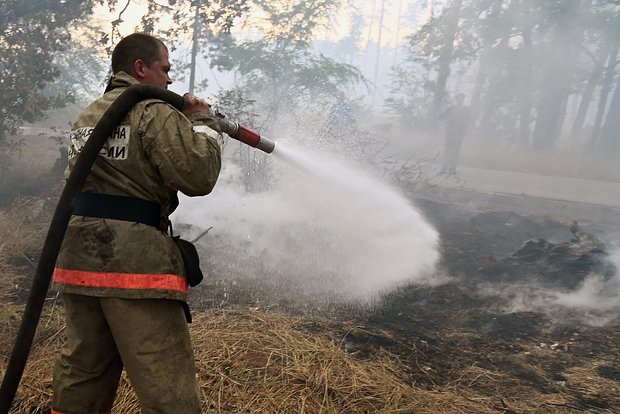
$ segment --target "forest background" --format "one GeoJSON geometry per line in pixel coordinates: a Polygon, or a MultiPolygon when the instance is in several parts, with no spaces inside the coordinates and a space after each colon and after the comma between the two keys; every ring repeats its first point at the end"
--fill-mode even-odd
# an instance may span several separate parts
{"type": "Polygon", "coordinates": [[[264,0],[52,0],[28,2],[6,0],[0,6],[0,151],[2,180],[15,178],[10,173],[24,143],[22,133],[43,130],[62,143],[61,133],[49,133],[48,128],[63,131],[82,105],[100,94],[109,76],[109,53],[121,37],[137,30],[155,34],[170,46],[173,57],[173,90],[180,93],[188,91],[204,96],[237,119],[276,137],[301,129],[319,131],[328,118],[338,92],[343,92],[354,111],[356,140],[383,143],[401,152],[432,158],[441,151],[441,116],[457,93],[464,93],[474,118],[461,158],[465,165],[619,181],[620,171],[613,165],[620,148],[620,0],[451,0],[447,1],[343,0],[268,1],[264,0]]]}
{"type": "MultiPolygon", "coordinates": [[[[617,160],[620,149],[620,0],[309,0],[305,1],[229,0],[3,0],[0,5],[0,230],[4,287],[0,285],[0,348],[9,351],[28,285],[55,197],[46,195],[62,182],[63,158],[54,164],[65,142],[70,122],[87,102],[101,94],[109,76],[109,54],[121,37],[138,30],[155,34],[169,46],[173,60],[173,92],[191,91],[222,108],[229,116],[281,142],[298,138],[329,150],[343,149],[397,175],[396,179],[412,198],[421,195],[416,185],[427,178],[444,146],[442,114],[462,92],[473,116],[463,147],[460,166],[484,168],[490,177],[498,169],[620,182],[617,160]],[[353,122],[348,133],[326,129],[340,92],[350,106],[353,122]]],[[[567,294],[552,296],[533,282],[552,282],[559,271],[571,274],[575,283],[584,281],[585,269],[561,265],[592,264],[591,255],[607,256],[600,243],[576,225],[526,218],[512,211],[520,206],[533,211],[536,201],[520,194],[507,200],[509,211],[473,211],[478,194],[452,205],[417,199],[442,235],[442,269],[457,276],[456,283],[425,287],[410,286],[394,294],[380,312],[342,323],[283,319],[269,311],[276,301],[263,292],[282,292],[284,284],[255,286],[212,277],[205,287],[205,307],[215,312],[193,324],[195,349],[201,349],[201,387],[216,412],[242,412],[248,406],[259,412],[294,412],[280,407],[300,403],[307,412],[373,412],[372,405],[403,412],[563,412],[619,412],[618,396],[617,277],[591,279],[568,297],[579,299],[584,291],[604,311],[608,327],[572,325],[549,329],[547,316],[525,301],[517,311],[504,312],[506,296],[477,295],[477,283],[498,282],[511,299],[539,299],[546,309],[567,294]],[[537,262],[518,254],[528,239],[541,248],[537,262]],[[218,308],[233,304],[232,297],[251,310],[220,314],[218,308]],[[357,358],[366,363],[387,349],[390,353],[382,363],[359,367],[357,358]],[[291,368],[291,359],[304,364],[291,368]]],[[[43,412],[49,406],[50,364],[32,363],[43,370],[27,373],[20,412],[43,412]]],[[[52,310],[44,317],[33,361],[51,361],[62,341],[62,315],[55,299],[47,301],[52,310]]],[[[585,222],[594,235],[617,234],[617,210],[600,208],[616,226],[585,222]]],[[[254,169],[268,166],[254,152],[237,150],[243,167],[254,169]]],[[[119,412],[138,412],[137,403],[124,380],[119,412]]],[[[568,212],[554,200],[541,204],[543,212],[559,216],[568,212]]],[[[203,239],[214,244],[220,253],[233,250],[213,233],[203,239]]],[[[382,217],[379,213],[355,228],[372,235],[367,224],[382,217]]],[[[261,190],[251,177],[267,175],[247,173],[245,185],[261,190]]],[[[229,278],[232,269],[223,265],[213,274],[229,278]]],[[[257,273],[253,255],[240,255],[257,273]]],[[[285,235],[311,234],[286,228],[285,235]]],[[[593,220],[595,208],[588,204],[587,218],[593,220]]],[[[341,221],[337,214],[320,214],[341,221]]],[[[239,273],[254,275],[238,265],[239,273]]],[[[453,187],[445,193],[460,195],[453,187]]]]}

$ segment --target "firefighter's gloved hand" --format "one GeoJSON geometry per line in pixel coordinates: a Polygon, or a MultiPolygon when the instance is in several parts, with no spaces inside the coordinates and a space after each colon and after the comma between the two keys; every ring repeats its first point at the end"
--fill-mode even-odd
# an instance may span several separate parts
{"type": "Polygon", "coordinates": [[[218,122],[212,118],[211,109],[210,105],[205,101],[193,95],[187,93],[183,96],[184,100],[184,106],[182,111],[193,124],[193,130],[196,132],[203,133],[216,140],[217,143],[221,151],[226,143],[220,129],[218,122]]]}
{"type": "Polygon", "coordinates": [[[183,96],[184,101],[184,105],[182,111],[189,118],[194,114],[202,114],[210,116],[210,105],[206,101],[186,92],[183,96]]]}

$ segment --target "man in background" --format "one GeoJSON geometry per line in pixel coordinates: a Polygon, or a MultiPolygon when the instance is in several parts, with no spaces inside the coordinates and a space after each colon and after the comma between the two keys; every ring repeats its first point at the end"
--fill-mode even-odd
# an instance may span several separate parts
{"type": "Polygon", "coordinates": [[[335,96],[336,100],[330,108],[328,115],[328,127],[331,134],[338,136],[350,133],[354,120],[353,117],[353,109],[350,103],[346,99],[344,93],[341,91],[337,91],[335,96]]]}
{"type": "Polygon", "coordinates": [[[445,121],[445,139],[442,164],[440,174],[452,175],[456,174],[456,169],[464,137],[470,122],[470,111],[468,107],[464,105],[465,94],[460,93],[455,96],[456,103],[445,111],[440,118],[445,121]]]}

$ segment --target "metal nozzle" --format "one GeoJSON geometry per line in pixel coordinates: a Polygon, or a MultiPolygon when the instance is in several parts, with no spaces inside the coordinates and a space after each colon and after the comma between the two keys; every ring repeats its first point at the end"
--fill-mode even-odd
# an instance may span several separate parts
{"type": "Polygon", "coordinates": [[[227,119],[224,115],[216,111],[215,113],[216,119],[219,123],[221,130],[232,138],[263,151],[267,153],[272,153],[275,147],[275,142],[263,137],[257,132],[227,119]]]}
{"type": "Polygon", "coordinates": [[[266,153],[271,153],[274,151],[275,147],[275,142],[266,138],[261,136],[260,138],[259,136],[259,141],[255,147],[256,148],[266,153]]]}

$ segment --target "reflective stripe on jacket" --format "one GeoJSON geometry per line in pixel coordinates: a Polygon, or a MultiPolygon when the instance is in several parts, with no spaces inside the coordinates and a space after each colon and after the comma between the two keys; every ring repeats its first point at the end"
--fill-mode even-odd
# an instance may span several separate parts
{"type": "Polygon", "coordinates": [[[151,289],[172,290],[187,294],[188,288],[188,284],[184,277],[171,274],[128,274],[74,270],[56,268],[54,275],[54,282],[72,285],[97,288],[120,289],[151,289]]]}

